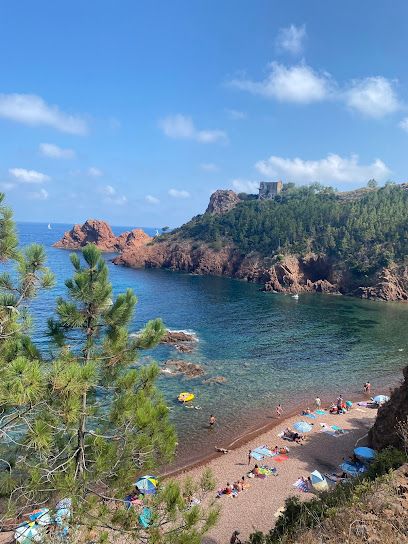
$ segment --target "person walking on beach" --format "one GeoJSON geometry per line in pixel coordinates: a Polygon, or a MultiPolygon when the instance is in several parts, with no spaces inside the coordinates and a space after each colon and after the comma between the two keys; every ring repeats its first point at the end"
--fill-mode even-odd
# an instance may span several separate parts
{"type": "Polygon", "coordinates": [[[248,467],[251,463],[251,450],[249,450],[248,455],[248,467]]]}
{"type": "Polygon", "coordinates": [[[277,417],[281,417],[283,410],[282,406],[280,405],[282,404],[278,404],[276,408],[276,411],[277,417]]]}
{"type": "Polygon", "coordinates": [[[209,422],[210,429],[211,428],[213,428],[216,422],[216,417],[214,415],[210,415],[209,422]]]}
{"type": "Polygon", "coordinates": [[[315,399],[315,404],[317,409],[320,409],[321,405],[321,399],[317,396],[315,399]]]}

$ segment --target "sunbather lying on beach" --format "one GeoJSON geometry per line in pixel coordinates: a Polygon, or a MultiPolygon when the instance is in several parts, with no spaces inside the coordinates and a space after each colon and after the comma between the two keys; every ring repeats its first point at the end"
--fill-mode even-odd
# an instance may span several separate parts
{"type": "Polygon", "coordinates": [[[290,428],[287,428],[284,430],[283,437],[289,440],[294,441],[297,443],[301,443],[302,440],[304,440],[304,436],[296,432],[291,430],[290,428]]]}
{"type": "Polygon", "coordinates": [[[310,415],[311,413],[311,411],[309,407],[307,408],[306,409],[302,411],[302,415],[310,415]]]}

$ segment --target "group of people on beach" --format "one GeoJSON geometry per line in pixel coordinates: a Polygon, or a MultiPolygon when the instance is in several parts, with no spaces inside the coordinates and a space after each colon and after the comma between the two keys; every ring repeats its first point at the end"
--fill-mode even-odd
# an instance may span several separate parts
{"type": "Polygon", "coordinates": [[[232,484],[228,482],[227,483],[225,488],[219,490],[217,495],[218,497],[225,494],[226,495],[232,495],[235,491],[238,493],[243,491],[247,486],[248,485],[245,480],[245,476],[242,476],[242,478],[232,484]]]}

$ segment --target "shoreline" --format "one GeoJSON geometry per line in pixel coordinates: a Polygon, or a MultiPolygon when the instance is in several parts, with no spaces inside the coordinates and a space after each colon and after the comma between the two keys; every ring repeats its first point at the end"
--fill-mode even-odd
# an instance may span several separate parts
{"type": "MultiPolygon", "coordinates": [[[[302,417],[301,413],[305,406],[300,404],[295,407],[286,413],[283,417],[279,418],[275,415],[271,421],[253,429],[246,430],[243,434],[234,439],[226,445],[221,444],[214,447],[220,447],[229,450],[230,452],[238,450],[253,440],[269,433],[275,428],[281,425],[288,426],[288,422],[297,416],[300,420],[302,417]]],[[[188,462],[181,461],[181,466],[177,466],[177,461],[175,461],[176,466],[167,470],[159,471],[159,476],[165,479],[173,477],[178,477],[188,472],[204,467],[217,459],[224,457],[223,453],[215,451],[214,452],[205,454],[201,458],[188,462]]],[[[359,395],[355,394],[347,396],[346,400],[351,400],[353,405],[366,397],[368,401],[374,394],[381,394],[372,390],[372,395],[366,395],[362,393],[359,395]]],[[[321,407],[330,405],[332,401],[326,397],[321,399],[321,407]]],[[[387,385],[388,390],[397,386],[387,385]]],[[[314,400],[309,406],[314,405],[314,400]]]]}

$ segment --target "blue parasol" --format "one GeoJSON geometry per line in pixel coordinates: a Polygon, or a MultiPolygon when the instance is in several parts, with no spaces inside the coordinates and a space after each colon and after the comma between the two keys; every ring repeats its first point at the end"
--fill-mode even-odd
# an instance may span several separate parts
{"type": "Polygon", "coordinates": [[[374,460],[376,456],[376,451],[368,447],[358,447],[354,449],[354,453],[357,458],[364,462],[365,461],[369,461],[367,462],[374,460]]]}

